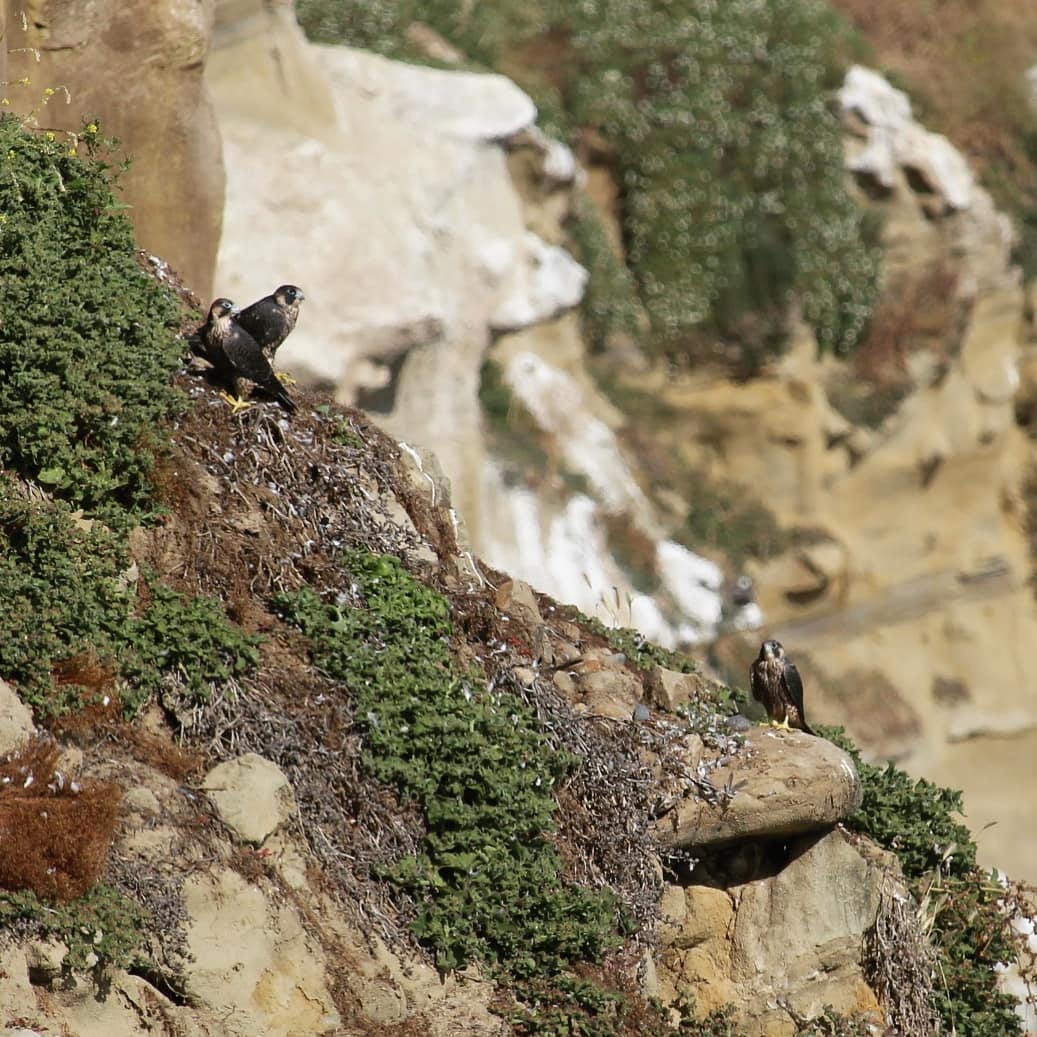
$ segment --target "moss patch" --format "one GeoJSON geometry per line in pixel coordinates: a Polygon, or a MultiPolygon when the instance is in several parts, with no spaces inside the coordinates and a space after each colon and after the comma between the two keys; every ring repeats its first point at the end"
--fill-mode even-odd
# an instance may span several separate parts
{"type": "Polygon", "coordinates": [[[156,453],[166,448],[162,424],[183,406],[182,397],[171,387],[171,376],[179,366],[182,349],[176,338],[180,310],[172,294],[158,286],[138,267],[131,228],[115,197],[103,145],[95,131],[83,134],[84,157],[69,143],[24,131],[16,117],[0,117],[0,287],[4,300],[0,340],[0,465],[27,479],[35,480],[56,496],[95,514],[125,508],[138,515],[155,506],[149,479],[156,453]]]}
{"type": "Polygon", "coordinates": [[[6,636],[0,640],[0,669],[41,718],[54,718],[96,700],[119,700],[132,712],[167,673],[176,672],[197,693],[205,680],[216,679],[254,658],[214,603],[180,601],[157,585],[143,610],[129,575],[128,535],[138,522],[162,508],[154,482],[156,460],[169,449],[168,425],[186,404],[171,382],[183,350],[176,333],[181,318],[178,299],[139,268],[131,228],[113,194],[114,176],[105,161],[107,146],[92,125],[75,139],[26,132],[15,117],[0,117],[0,288],[4,298],[0,332],[0,467],[0,594],[7,607],[6,636]]]}
{"type": "Polygon", "coordinates": [[[79,899],[57,904],[42,901],[29,891],[0,892],[0,921],[5,927],[43,937],[55,937],[68,947],[62,966],[65,971],[91,971],[99,983],[111,968],[130,968],[143,956],[147,938],[148,919],[142,908],[115,890],[99,884],[79,899]]]}
{"type": "Polygon", "coordinates": [[[607,892],[594,892],[562,882],[560,854],[545,837],[554,827],[554,785],[573,763],[565,754],[551,749],[533,711],[508,692],[486,686],[483,675],[458,671],[448,642],[452,632],[447,602],[403,570],[397,558],[352,551],[341,560],[357,585],[356,603],[325,603],[309,588],[278,598],[280,609],[312,640],[315,662],[348,686],[365,735],[364,764],[369,771],[421,808],[428,828],[419,853],[403,859],[382,876],[413,897],[418,907],[412,931],[434,951],[438,967],[448,971],[476,959],[518,976],[556,972],[577,960],[596,960],[617,942],[617,900],[607,892]]]}

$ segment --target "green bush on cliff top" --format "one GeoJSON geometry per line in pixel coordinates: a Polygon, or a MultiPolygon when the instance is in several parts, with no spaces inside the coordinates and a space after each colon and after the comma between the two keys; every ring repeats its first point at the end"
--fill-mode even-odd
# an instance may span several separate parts
{"type": "Polygon", "coordinates": [[[137,265],[132,229],[115,199],[96,126],[87,127],[80,139],[88,154],[82,158],[68,140],[25,131],[16,117],[0,117],[0,371],[0,465],[78,507],[111,515],[123,507],[139,513],[153,504],[148,480],[156,452],[164,447],[160,425],[184,404],[170,383],[183,351],[175,336],[180,314],[174,296],[158,287],[137,265]]]}
{"type": "Polygon", "coordinates": [[[572,0],[471,4],[461,0],[380,0],[299,0],[299,20],[314,39],[372,48],[395,56],[421,59],[405,33],[412,21],[425,22],[458,46],[474,64],[506,72],[533,95],[548,130],[575,140],[580,128],[599,131],[612,153],[620,189],[622,230],[635,285],[618,275],[601,233],[590,226],[586,206],[579,214],[575,232],[583,260],[590,265],[589,330],[600,341],[613,330],[634,331],[637,313],[624,293],[635,292],[650,317],[655,348],[680,355],[700,329],[730,335],[754,352],[778,342],[789,305],[795,299],[823,349],[844,352],[856,345],[876,295],[877,259],[863,238],[860,212],[846,194],[839,127],[827,104],[831,45],[843,28],[822,0],[572,0]],[[618,297],[605,299],[594,281],[605,281],[618,297]]]}
{"type": "Polygon", "coordinates": [[[138,267],[132,229],[114,196],[106,145],[93,124],[76,138],[26,131],[17,117],[0,116],[0,371],[0,595],[7,619],[0,641],[0,675],[17,683],[19,695],[43,717],[59,715],[108,694],[132,713],[167,673],[176,672],[193,695],[203,694],[208,683],[242,671],[255,661],[255,644],[228,623],[221,607],[204,599],[186,599],[156,584],[141,610],[132,581],[126,578],[129,530],[159,505],[150,477],[157,456],[167,448],[166,424],[185,404],[171,383],[182,353],[177,299],[138,267]],[[184,642],[184,630],[206,633],[184,642]]]}

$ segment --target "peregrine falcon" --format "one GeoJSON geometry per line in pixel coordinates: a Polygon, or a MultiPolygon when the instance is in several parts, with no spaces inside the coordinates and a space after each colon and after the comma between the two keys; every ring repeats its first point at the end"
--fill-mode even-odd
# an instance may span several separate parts
{"type": "Polygon", "coordinates": [[[755,699],[764,705],[771,720],[783,728],[795,727],[811,735],[815,734],[805,720],[802,680],[796,667],[786,656],[782,644],[775,640],[767,640],[762,643],[759,654],[750,669],[750,681],[752,693],[755,699]]]}
{"type": "Polygon", "coordinates": [[[241,311],[235,319],[259,344],[272,362],[279,347],[294,329],[299,315],[299,303],[306,298],[303,291],[293,284],[280,285],[273,293],[253,303],[241,311]]]}
{"type": "Polygon", "coordinates": [[[204,352],[204,357],[212,363],[218,374],[228,381],[232,395],[223,394],[232,407],[235,413],[250,406],[241,398],[238,382],[239,377],[247,378],[273,397],[290,413],[297,408],[284,386],[276,378],[270,364],[256,340],[233,319],[237,309],[227,298],[216,298],[211,305],[206,322],[197,333],[204,352]]]}

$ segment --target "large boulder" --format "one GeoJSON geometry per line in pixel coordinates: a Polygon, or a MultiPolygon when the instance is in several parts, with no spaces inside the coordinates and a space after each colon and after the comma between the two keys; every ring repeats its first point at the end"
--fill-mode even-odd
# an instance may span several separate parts
{"type": "Polygon", "coordinates": [[[694,869],[689,885],[668,885],[660,902],[657,996],[669,1004],[690,993],[698,1011],[705,1012],[728,1003],[737,1005],[737,1020],[748,1032],[789,1037],[803,1031],[798,1024],[821,1014],[827,1005],[846,1015],[866,1014],[875,1024],[883,1020],[882,1009],[862,973],[861,962],[866,955],[865,936],[877,921],[885,893],[898,881],[896,867],[890,856],[856,846],[838,829],[822,836],[804,836],[790,845],[787,863],[776,873],[755,857],[751,868],[727,883],[697,883],[694,869]]]}
{"type": "MultiPolygon", "coordinates": [[[[852,814],[861,805],[862,789],[855,766],[849,755],[827,740],[795,731],[759,729],[746,735],[744,745],[737,753],[721,756],[709,773],[710,786],[720,791],[715,796],[691,795],[676,801],[673,808],[656,822],[655,837],[662,849],[699,849],[749,839],[785,839],[798,834],[831,828],[837,821],[852,814]]],[[[701,758],[688,760],[688,770],[698,771],[701,758]]]]}

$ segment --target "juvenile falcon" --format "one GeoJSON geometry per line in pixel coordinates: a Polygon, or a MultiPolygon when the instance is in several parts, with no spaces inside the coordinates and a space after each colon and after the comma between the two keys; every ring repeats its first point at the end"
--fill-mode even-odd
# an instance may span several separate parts
{"type": "Polygon", "coordinates": [[[241,311],[235,319],[259,344],[272,362],[279,347],[294,329],[298,318],[300,302],[306,298],[303,291],[295,285],[280,285],[273,293],[253,303],[241,311]]]}
{"type": "Polygon", "coordinates": [[[206,322],[197,333],[204,352],[203,356],[212,363],[218,375],[226,379],[232,395],[222,394],[236,412],[251,405],[242,399],[239,386],[239,378],[243,377],[255,383],[259,388],[273,397],[290,413],[296,409],[296,405],[274,373],[260,346],[253,337],[233,319],[237,309],[229,299],[217,298],[211,305],[206,322]]]}
{"type": "Polygon", "coordinates": [[[762,643],[759,654],[750,669],[750,681],[752,693],[755,699],[764,705],[770,719],[786,729],[794,727],[814,736],[814,733],[805,720],[802,680],[797,668],[786,656],[782,644],[775,640],[767,640],[762,643]]]}

